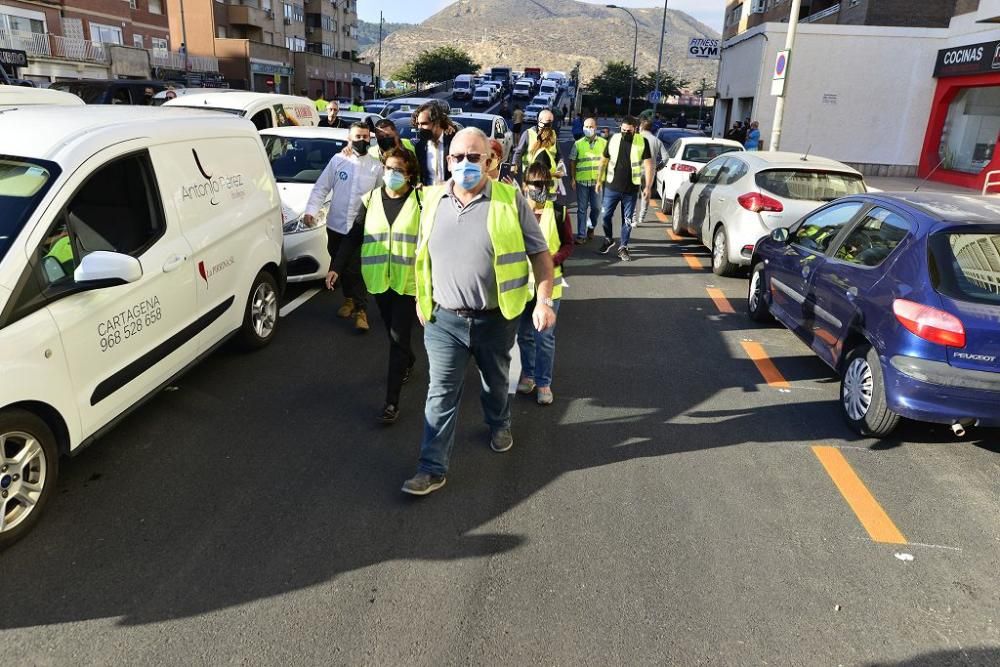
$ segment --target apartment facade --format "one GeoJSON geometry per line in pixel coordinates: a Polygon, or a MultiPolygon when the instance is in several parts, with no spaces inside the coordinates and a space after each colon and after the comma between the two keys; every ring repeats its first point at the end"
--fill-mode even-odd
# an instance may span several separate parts
{"type": "Polygon", "coordinates": [[[357,0],[185,0],[183,20],[179,0],[165,0],[170,6],[170,32],[174,42],[188,44],[190,54],[217,56],[221,71],[232,86],[262,92],[298,93],[305,90],[311,95],[322,89],[327,97],[353,97],[359,95],[363,86],[371,81],[370,66],[357,62],[357,0]]]}
{"type": "MultiPolygon", "coordinates": [[[[971,0],[802,0],[799,19],[803,23],[945,28],[958,9],[965,11],[971,0]]],[[[759,25],[770,22],[788,22],[791,11],[791,0],[733,0],[727,4],[724,22],[723,40],[730,39],[759,25]]]]}
{"type": "Polygon", "coordinates": [[[165,0],[0,0],[0,48],[26,52],[29,66],[20,68],[20,76],[43,86],[58,80],[88,78],[162,78],[186,82],[193,77],[199,81],[218,79],[218,67],[214,57],[184,60],[178,44],[172,48],[165,0]]]}

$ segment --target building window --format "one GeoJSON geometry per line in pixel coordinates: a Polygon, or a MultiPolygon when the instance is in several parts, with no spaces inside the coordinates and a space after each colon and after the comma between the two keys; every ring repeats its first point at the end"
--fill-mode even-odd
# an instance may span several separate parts
{"type": "Polygon", "coordinates": [[[90,22],[90,27],[91,41],[109,44],[115,44],[122,45],[124,44],[122,31],[120,27],[101,24],[90,22]]]}
{"type": "Polygon", "coordinates": [[[284,11],[284,18],[303,24],[305,15],[303,6],[288,4],[290,3],[284,3],[283,13],[284,11]]]}
{"type": "Polygon", "coordinates": [[[152,50],[156,56],[165,57],[168,50],[168,43],[166,39],[161,38],[151,37],[151,44],[152,50]]]}
{"type": "Polygon", "coordinates": [[[943,161],[942,166],[946,169],[975,174],[981,172],[992,160],[1000,128],[1000,85],[991,87],[973,88],[962,91],[950,105],[942,136],[939,155],[943,161]]]}
{"type": "Polygon", "coordinates": [[[144,40],[142,35],[138,34],[133,34],[133,44],[136,48],[140,48],[140,49],[144,48],[144,40]]]}
{"type": "Polygon", "coordinates": [[[272,5],[271,0],[262,0],[261,4],[261,8],[266,11],[271,11],[272,9],[272,5]]]}
{"type": "Polygon", "coordinates": [[[162,14],[162,0],[148,0],[148,9],[149,13],[154,14],[162,14]]]}
{"type": "Polygon", "coordinates": [[[304,39],[300,37],[285,37],[285,45],[291,52],[304,52],[306,49],[306,43],[304,39]]]}
{"type": "Polygon", "coordinates": [[[217,28],[217,38],[228,38],[226,26],[219,25],[217,28]]]}
{"type": "Polygon", "coordinates": [[[0,7],[1,10],[18,11],[19,15],[0,12],[0,30],[27,33],[35,33],[44,34],[46,30],[44,18],[44,14],[36,12],[30,12],[24,11],[22,16],[20,10],[16,10],[8,7],[0,7]]]}

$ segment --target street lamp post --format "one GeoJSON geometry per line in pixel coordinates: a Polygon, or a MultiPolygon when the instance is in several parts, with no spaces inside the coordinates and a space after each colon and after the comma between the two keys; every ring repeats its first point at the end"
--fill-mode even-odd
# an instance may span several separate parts
{"type": "Polygon", "coordinates": [[[654,90],[653,107],[653,112],[654,118],[656,113],[660,96],[660,80],[661,68],[665,31],[665,26],[667,11],[668,0],[665,0],[661,29],[661,33],[654,90]]]}
{"type": "Polygon", "coordinates": [[[382,12],[380,10],[379,39],[378,62],[378,76],[376,84],[376,97],[381,97],[381,62],[382,52],[383,30],[384,20],[382,12]]]}
{"type": "Polygon", "coordinates": [[[638,35],[638,23],[634,16],[629,10],[624,7],[608,3],[607,8],[619,9],[626,12],[632,19],[635,25],[635,41],[633,53],[632,70],[630,73],[629,98],[627,108],[627,115],[631,116],[632,100],[636,66],[638,35]]]}

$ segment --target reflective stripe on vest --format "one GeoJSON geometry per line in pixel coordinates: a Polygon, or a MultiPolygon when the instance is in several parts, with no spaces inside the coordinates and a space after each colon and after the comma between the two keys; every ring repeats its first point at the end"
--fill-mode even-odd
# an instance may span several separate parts
{"type": "MultiPolygon", "coordinates": [[[[520,316],[530,298],[529,283],[529,264],[519,219],[515,187],[498,182],[492,182],[487,228],[492,243],[499,305],[501,312],[506,319],[512,320],[520,316]]],[[[445,194],[446,186],[435,186],[422,189],[425,204],[420,221],[420,234],[421,240],[416,259],[416,290],[418,306],[424,319],[430,322],[434,305],[432,281],[432,268],[429,245],[438,207],[445,194]]]]}
{"type": "Polygon", "coordinates": [[[361,256],[362,275],[369,292],[376,294],[391,290],[404,295],[416,295],[416,282],[414,270],[420,211],[416,191],[411,191],[397,217],[390,227],[384,209],[381,190],[374,190],[362,201],[367,208],[361,256]]]}
{"type": "MultiPolygon", "coordinates": [[[[561,244],[559,235],[558,226],[561,221],[557,221],[555,215],[555,209],[552,202],[548,202],[543,210],[539,222],[550,252],[553,256],[558,252],[561,244]]],[[[562,293],[563,271],[561,266],[554,266],[554,278],[551,299],[561,299],[562,293]]]]}
{"type": "Polygon", "coordinates": [[[597,137],[592,146],[586,137],[576,141],[576,182],[586,185],[591,185],[597,183],[600,163],[603,156],[604,150],[607,145],[607,140],[602,137],[597,137]]]}
{"type": "MultiPolygon", "coordinates": [[[[645,146],[645,140],[641,135],[637,134],[633,136],[630,154],[631,170],[631,176],[633,185],[640,185],[642,172],[642,158],[645,146]]],[[[616,134],[610,139],[608,149],[610,160],[606,178],[606,182],[611,183],[613,180],[616,162],[619,156],[621,140],[621,134],[616,134]]]]}

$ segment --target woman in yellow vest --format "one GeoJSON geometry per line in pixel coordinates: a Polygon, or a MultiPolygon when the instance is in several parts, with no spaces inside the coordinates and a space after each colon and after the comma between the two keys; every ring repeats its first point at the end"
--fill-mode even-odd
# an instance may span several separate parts
{"type": "Polygon", "coordinates": [[[534,142],[530,144],[523,158],[525,163],[524,167],[526,171],[531,164],[538,162],[548,167],[551,181],[550,194],[555,192],[558,179],[562,178],[564,174],[559,163],[559,156],[556,131],[548,127],[539,132],[534,142]]]}
{"type": "MultiPolygon", "coordinates": [[[[540,225],[552,256],[554,265],[553,310],[558,313],[563,287],[563,262],[573,253],[574,239],[568,212],[564,206],[554,204],[549,194],[552,183],[552,177],[548,166],[540,162],[534,162],[529,166],[524,178],[524,192],[540,225]]],[[[536,400],[539,405],[550,405],[554,398],[551,386],[553,372],[555,348],[555,326],[539,333],[533,323],[531,315],[534,308],[533,299],[522,314],[517,338],[521,357],[522,373],[517,389],[518,393],[529,394],[537,390],[536,400]]]]}
{"type": "Polygon", "coordinates": [[[398,419],[401,388],[409,379],[416,358],[411,347],[411,334],[416,314],[415,264],[421,207],[419,193],[412,188],[419,180],[419,168],[412,153],[404,149],[394,148],[385,153],[384,187],[371,192],[362,199],[363,204],[352,228],[333,261],[333,267],[327,278],[327,287],[331,290],[349,258],[360,249],[362,275],[368,290],[375,298],[389,338],[389,365],[385,404],[379,418],[383,423],[392,423],[398,419]]]}

